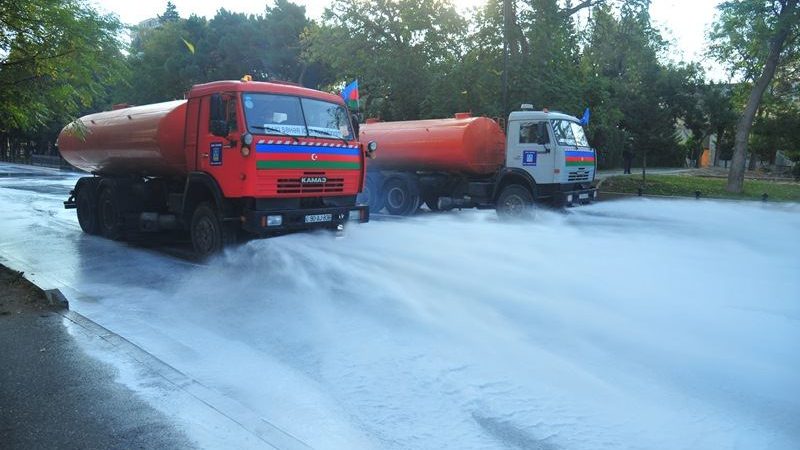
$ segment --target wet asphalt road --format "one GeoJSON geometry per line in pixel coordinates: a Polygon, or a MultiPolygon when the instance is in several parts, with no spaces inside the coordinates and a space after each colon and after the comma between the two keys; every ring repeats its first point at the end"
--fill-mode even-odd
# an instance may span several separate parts
{"type": "MultiPolygon", "coordinates": [[[[76,339],[68,330],[63,316],[56,311],[27,309],[12,312],[6,309],[0,317],[0,424],[0,447],[7,449],[54,449],[58,448],[137,449],[193,448],[194,444],[170,419],[144,402],[133,392],[115,381],[117,374],[114,368],[87,355],[76,339]]],[[[99,341],[89,345],[101,347],[99,341]]],[[[6,294],[0,289],[0,297],[6,294]]]]}

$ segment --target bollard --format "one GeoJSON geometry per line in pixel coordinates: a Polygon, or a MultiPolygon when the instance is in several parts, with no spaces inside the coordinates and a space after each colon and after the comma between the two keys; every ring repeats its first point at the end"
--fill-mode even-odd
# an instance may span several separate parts
{"type": "Polygon", "coordinates": [[[637,190],[637,195],[641,197],[643,194],[643,190],[640,186],[637,190]]]}
{"type": "Polygon", "coordinates": [[[696,199],[700,199],[701,195],[701,191],[698,190],[694,192],[695,196],[696,199]]]}
{"type": "Polygon", "coordinates": [[[767,202],[768,200],[768,195],[767,193],[763,193],[761,197],[763,202],[767,202]]]}

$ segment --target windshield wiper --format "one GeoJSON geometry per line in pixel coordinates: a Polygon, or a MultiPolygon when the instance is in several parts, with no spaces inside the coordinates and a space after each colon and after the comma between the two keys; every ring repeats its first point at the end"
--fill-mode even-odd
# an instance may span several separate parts
{"type": "Polygon", "coordinates": [[[277,128],[273,127],[258,125],[250,125],[251,128],[256,128],[261,129],[267,131],[272,131],[276,132],[281,135],[291,137],[295,142],[299,142],[299,140],[297,136],[284,132],[284,131],[277,128]]]}
{"type": "Polygon", "coordinates": [[[313,129],[309,128],[309,133],[312,133],[311,132],[320,134],[324,136],[327,136],[342,140],[346,145],[349,145],[349,142],[343,137],[341,137],[329,132],[318,130],[313,129]]]}

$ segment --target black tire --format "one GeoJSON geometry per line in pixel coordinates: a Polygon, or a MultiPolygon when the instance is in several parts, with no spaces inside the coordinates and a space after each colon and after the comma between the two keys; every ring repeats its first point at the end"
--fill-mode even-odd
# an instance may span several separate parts
{"type": "Polygon", "coordinates": [[[92,235],[96,235],[100,233],[97,205],[98,205],[97,199],[95,194],[94,185],[84,184],[78,191],[75,199],[78,219],[81,229],[86,233],[92,235]]]}
{"type": "Polygon", "coordinates": [[[407,216],[416,212],[420,204],[420,196],[418,190],[406,178],[394,177],[386,181],[383,186],[383,201],[386,209],[389,214],[407,216]]]}
{"type": "Polygon", "coordinates": [[[192,245],[196,254],[199,258],[204,259],[214,254],[219,252],[227,245],[234,244],[237,240],[237,230],[235,226],[223,222],[219,214],[213,206],[207,202],[203,202],[198,204],[193,213],[190,226],[190,234],[192,245]]]}
{"type": "Polygon", "coordinates": [[[503,188],[496,202],[496,209],[498,216],[502,219],[519,219],[531,217],[534,211],[534,201],[533,196],[529,190],[525,187],[517,184],[510,184],[503,188]]]}
{"type": "Polygon", "coordinates": [[[373,177],[368,176],[365,183],[364,190],[359,196],[359,202],[368,204],[369,208],[372,213],[379,213],[384,207],[384,203],[379,180],[373,177]]]}
{"type": "Polygon", "coordinates": [[[120,212],[120,206],[115,198],[112,187],[106,187],[102,189],[98,199],[97,213],[100,233],[106,238],[114,240],[119,240],[123,238],[123,231],[122,216],[120,212]]]}

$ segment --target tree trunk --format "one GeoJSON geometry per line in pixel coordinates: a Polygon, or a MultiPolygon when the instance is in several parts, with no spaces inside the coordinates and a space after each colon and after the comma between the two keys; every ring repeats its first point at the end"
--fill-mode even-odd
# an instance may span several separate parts
{"type": "MultiPolygon", "coordinates": [[[[788,0],[782,9],[777,21],[778,25],[775,35],[770,43],[769,53],[762,73],[754,85],[742,115],[737,125],[736,130],[734,150],[726,188],[727,192],[738,193],[743,192],[743,186],[748,139],[753,123],[754,118],[764,93],[771,81],[776,71],[784,43],[794,23],[788,16],[792,16],[799,0],[788,0]]],[[[751,161],[756,157],[752,154],[751,161]]]]}

